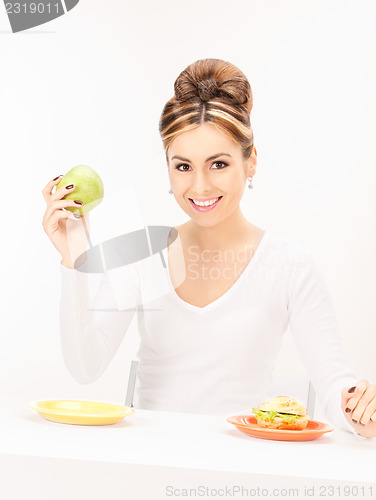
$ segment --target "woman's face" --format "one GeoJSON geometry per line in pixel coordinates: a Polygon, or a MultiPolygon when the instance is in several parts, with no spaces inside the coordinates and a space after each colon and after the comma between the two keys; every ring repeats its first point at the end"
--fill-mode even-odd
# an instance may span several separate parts
{"type": "Polygon", "coordinates": [[[197,128],[183,133],[176,137],[168,150],[168,165],[171,188],[177,202],[190,218],[198,224],[204,226],[212,226],[230,216],[238,207],[243,194],[247,177],[253,177],[257,161],[255,147],[249,160],[243,160],[241,147],[225,134],[219,131],[213,126],[206,122],[197,128]],[[193,202],[207,201],[211,202],[221,198],[209,207],[196,206],[193,202]]]}

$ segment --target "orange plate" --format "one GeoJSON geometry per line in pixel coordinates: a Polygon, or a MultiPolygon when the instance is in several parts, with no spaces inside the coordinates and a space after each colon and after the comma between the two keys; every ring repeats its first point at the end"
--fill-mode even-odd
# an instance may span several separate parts
{"type": "Polygon", "coordinates": [[[316,439],[325,433],[333,431],[335,429],[328,424],[313,420],[309,420],[306,428],[302,430],[286,430],[266,428],[260,427],[257,423],[256,417],[252,415],[238,415],[226,418],[228,422],[236,426],[240,431],[258,438],[273,440],[292,441],[303,441],[316,439]]]}

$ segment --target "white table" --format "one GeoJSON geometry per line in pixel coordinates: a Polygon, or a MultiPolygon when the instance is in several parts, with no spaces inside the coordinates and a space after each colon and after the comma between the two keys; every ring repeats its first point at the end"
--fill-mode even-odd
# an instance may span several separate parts
{"type": "Polygon", "coordinates": [[[0,399],[1,438],[0,443],[0,498],[7,500],[65,500],[160,499],[185,497],[202,498],[220,497],[247,498],[264,498],[267,489],[268,496],[282,496],[286,498],[376,498],[376,439],[365,439],[338,429],[313,441],[291,442],[264,440],[249,436],[239,431],[222,417],[193,414],[139,410],[119,423],[105,426],[82,426],[56,423],[47,420],[28,408],[29,401],[17,399],[0,399]],[[346,494],[351,487],[355,488],[350,495],[346,494]]]}

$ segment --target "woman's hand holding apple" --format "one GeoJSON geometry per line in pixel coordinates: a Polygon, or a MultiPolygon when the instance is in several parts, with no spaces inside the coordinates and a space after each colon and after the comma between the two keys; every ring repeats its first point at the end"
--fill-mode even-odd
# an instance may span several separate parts
{"type": "Polygon", "coordinates": [[[53,188],[61,181],[62,176],[53,180],[49,181],[42,191],[42,194],[47,205],[42,224],[45,232],[55,247],[62,257],[62,264],[67,267],[74,268],[74,263],[77,257],[86,251],[88,240],[86,231],[89,231],[89,214],[76,217],[70,210],[63,210],[63,208],[70,207],[77,207],[82,206],[79,200],[61,199],[69,193],[74,192],[75,186],[71,184],[60,188],[54,193],[52,193],[53,188]]]}

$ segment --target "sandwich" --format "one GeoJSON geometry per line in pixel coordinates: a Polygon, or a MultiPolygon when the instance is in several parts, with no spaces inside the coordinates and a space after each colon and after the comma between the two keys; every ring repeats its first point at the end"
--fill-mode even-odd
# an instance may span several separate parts
{"type": "Polygon", "coordinates": [[[257,420],[257,423],[260,427],[287,430],[302,430],[307,426],[309,418],[306,413],[306,407],[297,401],[287,396],[278,396],[270,399],[259,404],[257,408],[252,408],[253,411],[257,420]]]}

